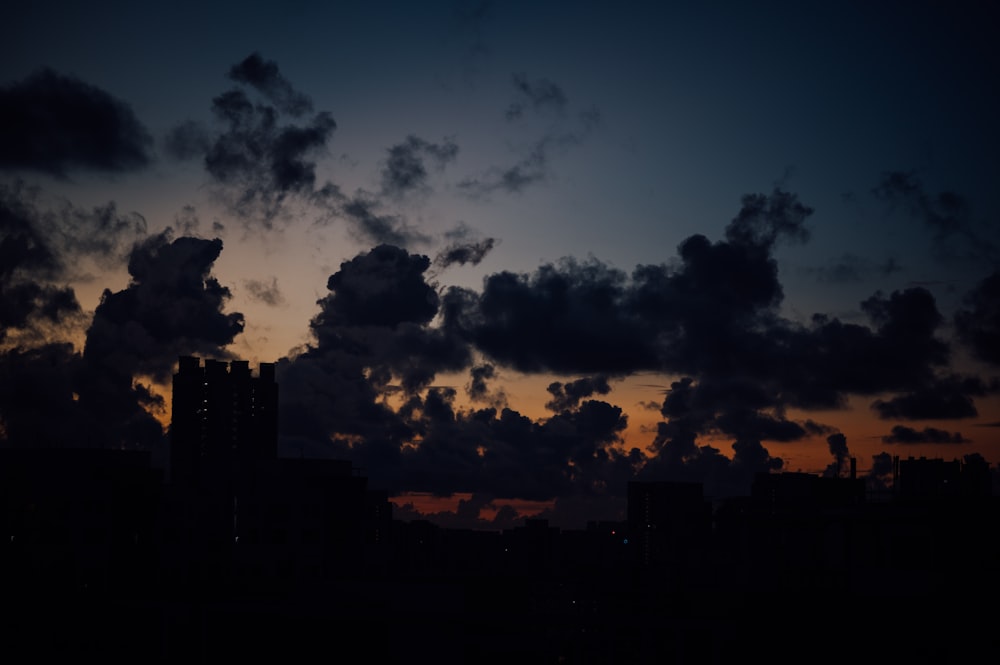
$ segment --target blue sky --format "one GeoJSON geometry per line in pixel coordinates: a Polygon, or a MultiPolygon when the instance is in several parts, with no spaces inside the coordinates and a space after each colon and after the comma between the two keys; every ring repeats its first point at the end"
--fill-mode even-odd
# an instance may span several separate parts
{"type": "MultiPolygon", "coordinates": [[[[925,393],[950,381],[949,397],[976,404],[975,416],[895,420],[870,405],[906,392],[899,384],[841,385],[836,408],[792,400],[753,407],[776,421],[818,424],[792,440],[760,444],[789,467],[821,472],[834,453],[828,437],[842,432],[865,470],[878,452],[959,456],[976,452],[1000,462],[995,366],[955,338],[954,311],[973,307],[962,299],[998,269],[998,56],[984,3],[435,3],[73,3],[40,2],[12,9],[1,30],[0,82],[9,110],[1,174],[10,208],[20,204],[43,235],[63,226],[61,271],[11,278],[7,291],[27,282],[72,288],[80,313],[43,327],[36,314],[9,324],[6,352],[70,338],[82,353],[104,288],[124,293],[136,279],[128,273],[130,243],[170,234],[222,240],[223,248],[206,268],[230,292],[219,306],[244,318],[239,334],[158,346],[167,357],[185,350],[272,361],[319,354],[315,319],[329,294],[327,279],[384,242],[429,261],[422,274],[443,300],[450,287],[483,294],[489,278],[508,272],[529,279],[546,264],[578,277],[562,260],[630,275],[637,266],[685,267],[678,248],[695,234],[725,245],[727,228],[752,195],[790,194],[810,211],[766,247],[781,291],[761,306],[783,328],[815,325],[812,315],[878,330],[866,300],[875,297],[889,309],[893,294],[921,288],[943,319],[933,334],[947,343],[947,358],[920,387],[925,393]],[[40,89],[42,67],[67,91],[97,90],[141,129],[113,137],[119,149],[138,148],[141,159],[104,163],[70,145],[37,140],[50,153],[27,156],[18,105],[40,89]],[[254,143],[272,156],[287,148],[271,169],[238,162],[254,143]],[[92,226],[95,209],[112,203],[118,226],[92,226]],[[108,233],[108,242],[84,252],[79,233],[108,233]],[[912,430],[910,447],[886,441],[897,424],[912,430]],[[279,143],[288,128],[299,144],[279,143]]],[[[483,344],[485,331],[438,319],[420,325],[449,327],[472,354],[435,367],[420,388],[456,387],[453,408],[478,408],[464,388],[471,366],[493,366],[493,401],[540,424],[557,413],[544,406],[551,383],[593,380],[602,363],[541,361],[535,370],[514,362],[516,354],[483,344]]],[[[663,397],[687,373],[699,387],[702,367],[638,363],[612,376],[613,390],[586,394],[627,414],[629,425],[613,446],[647,450],[670,419],[663,397]]],[[[718,410],[699,435],[726,455],[740,436],[718,410]]],[[[401,407],[400,365],[389,365],[398,375],[366,396],[401,407]]],[[[419,490],[466,496],[478,491],[473,482],[428,481],[419,490]]],[[[995,308],[984,288],[983,331],[995,335],[995,308]]],[[[402,492],[408,474],[394,467],[377,479],[402,492]]],[[[151,363],[136,362],[150,390],[162,392],[151,363]]],[[[483,500],[517,497],[515,487],[482,491],[483,500]]],[[[340,442],[332,452],[376,459],[340,442]]],[[[40,125],[45,136],[60,137],[61,127],[40,125]]],[[[301,381],[305,370],[288,370],[287,381],[301,381]]]]}

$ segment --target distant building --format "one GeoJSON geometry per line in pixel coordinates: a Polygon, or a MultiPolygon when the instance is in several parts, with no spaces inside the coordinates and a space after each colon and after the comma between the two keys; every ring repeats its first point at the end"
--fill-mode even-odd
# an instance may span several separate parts
{"type": "Polygon", "coordinates": [[[170,470],[172,484],[190,486],[217,485],[237,466],[252,464],[254,460],[276,459],[277,454],[277,424],[278,392],[274,363],[261,363],[258,376],[252,377],[248,361],[225,362],[209,359],[202,365],[199,357],[181,356],[173,382],[170,470]]]}
{"type": "Polygon", "coordinates": [[[171,439],[171,488],[164,516],[164,547],[169,553],[170,578],[180,584],[234,583],[243,588],[310,587],[313,583],[340,575],[366,561],[386,560],[392,514],[386,493],[368,490],[367,481],[347,460],[288,458],[277,455],[278,391],[274,363],[261,363],[257,377],[252,375],[247,361],[225,362],[182,355],[173,379],[171,439]]]}
{"type": "Polygon", "coordinates": [[[667,564],[694,564],[707,544],[712,526],[712,504],[704,498],[702,483],[658,481],[645,482],[633,481],[628,484],[628,501],[627,512],[628,534],[634,548],[635,561],[640,567],[661,566],[667,564]]]}
{"type": "Polygon", "coordinates": [[[980,499],[989,497],[992,491],[989,465],[983,459],[967,459],[964,463],[956,459],[949,461],[940,458],[930,459],[924,457],[916,458],[911,456],[906,459],[894,458],[895,491],[898,498],[902,500],[933,500],[967,498],[980,499]]]}
{"type": "Polygon", "coordinates": [[[780,473],[760,472],[756,474],[751,489],[751,497],[756,508],[772,514],[815,512],[819,511],[840,510],[857,506],[865,502],[866,497],[864,480],[856,477],[856,468],[852,457],[851,474],[849,478],[834,478],[799,472],[784,472],[780,473]]]}

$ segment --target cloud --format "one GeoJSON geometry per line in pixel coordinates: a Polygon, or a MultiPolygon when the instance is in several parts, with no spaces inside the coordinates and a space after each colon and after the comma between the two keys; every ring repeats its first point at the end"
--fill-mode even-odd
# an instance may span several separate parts
{"type": "Polygon", "coordinates": [[[530,141],[511,164],[493,166],[482,173],[462,178],[457,184],[458,190],[473,198],[483,198],[495,193],[518,194],[549,177],[551,156],[555,153],[579,145],[600,123],[600,112],[595,108],[588,108],[572,117],[567,112],[568,100],[561,87],[547,79],[531,81],[523,73],[513,76],[513,84],[517,99],[508,107],[506,114],[507,120],[521,120],[528,106],[539,115],[548,115],[547,111],[554,111],[555,121],[547,125],[540,135],[530,141]]]}
{"type": "Polygon", "coordinates": [[[202,158],[208,151],[212,143],[211,131],[201,123],[193,120],[187,120],[169,129],[163,139],[163,146],[168,156],[181,161],[185,161],[202,158]]]}
{"type": "Polygon", "coordinates": [[[26,349],[16,347],[0,353],[0,373],[20,388],[0,394],[0,417],[6,441],[13,446],[57,445],[106,448],[159,449],[164,443],[164,432],[156,416],[166,416],[162,389],[169,380],[178,355],[193,354],[229,358],[225,348],[243,328],[242,315],[222,312],[230,292],[210,275],[210,268],[222,249],[221,241],[184,237],[173,240],[168,230],[135,244],[129,258],[130,284],[118,293],[106,289],[86,331],[83,352],[76,352],[70,342],[50,342],[26,349]]]}
{"type": "Polygon", "coordinates": [[[914,420],[971,418],[979,415],[972,397],[982,397],[1000,391],[997,380],[987,381],[975,376],[964,377],[956,375],[935,378],[933,382],[887,400],[877,400],[870,406],[884,419],[901,419],[914,420]]]}
{"type": "Polygon", "coordinates": [[[0,342],[4,342],[11,330],[29,327],[42,318],[56,324],[65,317],[78,313],[81,309],[72,288],[51,283],[61,277],[65,269],[62,258],[45,233],[33,208],[24,199],[20,190],[0,186],[0,342]]]}
{"type": "Polygon", "coordinates": [[[405,247],[429,242],[429,237],[415,229],[409,227],[403,218],[395,215],[384,215],[377,212],[379,205],[377,200],[364,197],[363,193],[360,193],[342,205],[341,213],[352,224],[355,237],[361,242],[371,242],[377,245],[390,245],[405,247]]]}
{"type": "Polygon", "coordinates": [[[560,114],[564,113],[568,104],[568,98],[560,86],[548,79],[543,78],[532,81],[523,73],[518,73],[513,75],[513,84],[519,98],[508,107],[506,114],[507,120],[514,120],[520,118],[524,113],[524,105],[528,103],[535,111],[551,110],[560,114]]]}
{"type": "Polygon", "coordinates": [[[249,279],[244,281],[244,286],[252,299],[272,307],[281,305],[285,303],[285,299],[278,286],[277,281],[277,277],[272,277],[269,283],[261,280],[249,279]]]}
{"type": "Polygon", "coordinates": [[[313,339],[301,352],[280,362],[277,369],[282,386],[281,401],[284,446],[308,446],[329,454],[339,453],[373,468],[379,464],[393,468],[398,462],[403,444],[413,435],[412,427],[383,401],[401,390],[409,398],[428,387],[439,372],[460,371],[473,363],[467,346],[444,330],[429,325],[439,312],[439,295],[423,278],[430,265],[430,258],[390,245],[382,245],[342,263],[328,281],[329,294],[318,301],[319,310],[309,324],[313,339]]]}
{"type": "Polygon", "coordinates": [[[414,191],[424,189],[429,176],[427,161],[431,162],[432,167],[441,170],[450,162],[454,161],[458,153],[458,145],[449,139],[439,144],[429,142],[411,134],[404,141],[389,148],[386,160],[381,170],[382,193],[394,198],[400,198],[414,191]]]}
{"type": "Polygon", "coordinates": [[[841,256],[830,261],[827,265],[816,268],[809,268],[804,270],[805,274],[815,275],[816,281],[840,284],[865,282],[876,276],[881,277],[887,277],[903,269],[892,256],[879,263],[875,263],[868,259],[850,253],[846,253],[841,256]]]}
{"type": "Polygon", "coordinates": [[[493,249],[497,243],[496,239],[491,237],[478,240],[471,239],[472,231],[464,223],[446,233],[445,237],[448,241],[447,245],[435,255],[434,264],[440,268],[445,269],[453,265],[478,265],[493,249]]]}
{"type": "Polygon", "coordinates": [[[923,443],[944,444],[957,444],[970,443],[959,432],[952,433],[931,427],[927,427],[919,431],[905,426],[897,425],[892,428],[892,434],[881,437],[884,444],[919,444],[923,443]]]}
{"type": "Polygon", "coordinates": [[[981,281],[968,293],[963,302],[963,307],[955,313],[954,322],[959,338],[972,352],[976,358],[995,366],[1000,366],[1000,270],[995,270],[981,281]]]}
{"type": "Polygon", "coordinates": [[[894,475],[894,466],[893,457],[888,453],[882,452],[872,456],[872,464],[868,474],[865,479],[866,486],[869,490],[882,491],[890,488],[895,480],[894,475]]]}
{"type": "Polygon", "coordinates": [[[165,142],[168,152],[176,158],[200,158],[222,201],[244,221],[269,228],[283,212],[289,197],[299,197],[306,202],[317,193],[315,158],[324,153],[337,124],[329,112],[322,111],[300,121],[300,117],[311,110],[311,103],[306,96],[294,90],[272,61],[265,61],[255,52],[229,70],[229,77],[244,88],[233,88],[215,97],[211,104],[218,128],[209,129],[188,120],[168,132],[165,142]],[[248,87],[263,97],[263,101],[254,101],[244,90],[248,87]],[[292,122],[284,124],[285,116],[291,116],[292,122]]]}
{"type": "Polygon", "coordinates": [[[222,241],[188,237],[172,238],[171,231],[165,231],[135,245],[128,264],[130,282],[125,289],[115,292],[105,289],[86,337],[85,358],[112,366],[124,376],[149,375],[160,383],[169,380],[178,355],[206,355],[212,357],[229,357],[225,349],[244,328],[243,314],[223,312],[232,292],[211,275],[212,265],[222,251],[222,241]]]}
{"type": "Polygon", "coordinates": [[[535,144],[529,152],[512,165],[504,167],[495,167],[480,176],[463,178],[458,184],[459,189],[473,197],[482,197],[498,191],[510,194],[520,193],[528,187],[544,180],[547,174],[548,152],[548,142],[543,139],[535,144]]]}
{"type": "Polygon", "coordinates": [[[495,361],[525,372],[553,371],[559,373],[597,373],[620,374],[655,364],[654,340],[648,336],[644,323],[624,307],[626,276],[618,271],[596,261],[584,264],[568,259],[557,265],[546,265],[530,276],[503,272],[486,277],[481,295],[454,286],[443,295],[444,326],[469,341],[495,361]]]}
{"type": "Polygon", "coordinates": [[[256,51],[239,63],[232,66],[229,71],[229,76],[232,80],[249,85],[260,92],[281,111],[296,117],[302,116],[313,109],[312,101],[308,96],[294,89],[290,82],[280,73],[276,62],[264,59],[256,51]]]}
{"type": "Polygon", "coordinates": [[[466,386],[466,392],[472,402],[485,403],[497,408],[503,408],[507,406],[507,398],[505,393],[502,389],[490,390],[488,382],[497,378],[499,374],[493,365],[486,363],[479,365],[475,365],[469,368],[470,381],[466,386]]]}
{"type": "Polygon", "coordinates": [[[830,452],[834,457],[834,461],[826,467],[823,473],[823,477],[831,477],[835,478],[844,477],[849,473],[850,454],[848,449],[846,436],[840,432],[831,434],[827,437],[827,441],[830,452]]]}
{"type": "MultiPolygon", "coordinates": [[[[10,185],[0,184],[0,343],[14,330],[56,326],[78,319],[81,312],[74,290],[65,283],[82,272],[81,262],[88,257],[102,267],[112,267],[120,264],[132,243],[146,234],[146,221],[137,214],[120,214],[113,202],[88,210],[76,207],[65,201],[45,201],[40,190],[17,181],[10,185]]],[[[38,334],[39,339],[47,339],[47,334],[38,334]]]]}
{"type": "Polygon", "coordinates": [[[152,449],[163,444],[163,430],[153,414],[164,415],[164,400],[151,384],[158,384],[161,390],[169,383],[178,355],[197,355],[225,359],[232,357],[226,348],[243,329],[243,316],[239,313],[226,313],[222,310],[232,294],[211,275],[212,266],[222,250],[222,241],[187,237],[173,238],[169,229],[135,244],[128,263],[130,281],[127,287],[115,293],[106,288],[87,331],[81,362],[74,379],[81,406],[96,423],[87,433],[96,447],[152,449]]]}
{"type": "Polygon", "coordinates": [[[0,168],[32,170],[62,177],[79,170],[121,173],[145,168],[152,160],[152,137],[128,105],[101,89],[72,77],[45,68],[12,85],[0,88],[0,168]]]}
{"type": "Polygon", "coordinates": [[[730,240],[713,244],[702,235],[691,236],[679,246],[680,264],[638,266],[630,276],[595,259],[583,262],[570,258],[540,267],[532,274],[497,273],[486,277],[481,295],[455,287],[444,294],[444,322],[493,359],[525,372],[544,371],[572,374],[605,373],[615,375],[641,370],[699,373],[740,353],[743,346],[760,342],[754,332],[771,319],[782,297],[776,263],[770,255],[772,247],[782,237],[801,238],[805,233],[802,224],[810,211],[780,190],[769,197],[747,197],[740,215],[726,229],[730,240]]]}
{"type": "Polygon", "coordinates": [[[996,230],[989,227],[980,230],[972,219],[972,212],[968,203],[961,195],[951,191],[944,191],[934,195],[928,192],[915,172],[892,171],[884,173],[880,182],[873,190],[874,196],[890,205],[890,211],[900,206],[907,213],[920,221],[933,232],[932,252],[941,260],[970,259],[995,265],[1000,256],[1000,249],[996,242],[996,230]]]}
{"type": "Polygon", "coordinates": [[[596,394],[607,395],[611,390],[607,376],[599,375],[592,377],[586,377],[565,383],[556,381],[549,384],[547,391],[552,395],[552,399],[545,404],[546,408],[557,413],[576,409],[582,399],[588,398],[596,394]]]}

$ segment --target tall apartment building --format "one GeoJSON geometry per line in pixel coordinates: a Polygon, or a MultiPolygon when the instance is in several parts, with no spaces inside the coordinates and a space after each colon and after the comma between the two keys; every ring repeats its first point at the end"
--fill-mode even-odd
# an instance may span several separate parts
{"type": "Polygon", "coordinates": [[[171,438],[171,482],[178,485],[201,486],[226,478],[234,470],[256,461],[276,459],[277,453],[277,424],[278,393],[274,363],[261,363],[258,375],[253,377],[247,360],[226,362],[208,359],[203,364],[198,357],[182,356],[173,379],[171,438]]]}

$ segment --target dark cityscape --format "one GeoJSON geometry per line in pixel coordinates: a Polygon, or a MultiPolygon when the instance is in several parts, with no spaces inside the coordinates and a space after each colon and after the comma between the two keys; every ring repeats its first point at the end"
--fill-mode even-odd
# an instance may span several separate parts
{"type": "Polygon", "coordinates": [[[276,456],[278,386],[270,363],[253,375],[247,363],[181,357],[174,377],[169,478],[153,467],[147,452],[73,448],[0,450],[0,554],[7,648],[40,659],[61,657],[100,662],[202,662],[248,658],[302,662],[325,660],[359,647],[365,661],[405,663],[729,663],[755,656],[782,659],[809,647],[835,659],[893,658],[895,662],[963,662],[996,646],[994,623],[998,582],[1000,512],[987,465],[925,458],[896,459],[891,490],[872,494],[854,471],[838,479],[803,473],[758,473],[750,495],[711,504],[697,482],[629,482],[627,520],[589,523],[584,530],[559,529],[538,518],[504,531],[446,529],[424,520],[394,520],[388,497],[347,462],[276,456]]]}
{"type": "Polygon", "coordinates": [[[4,6],[0,38],[0,663],[335,663],[559,665],[991,664],[1000,654],[1000,70],[996,6],[981,2],[569,2],[476,0],[291,2],[33,0],[4,6]]]}

